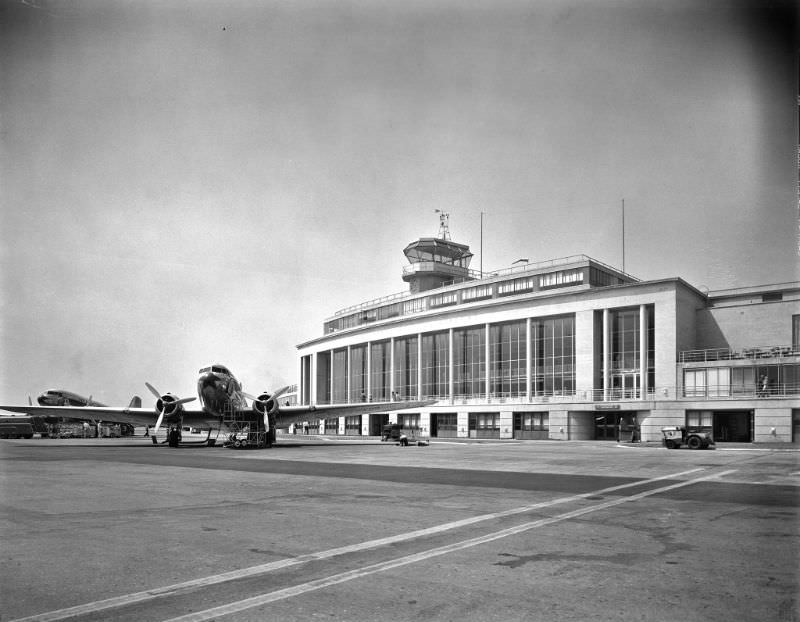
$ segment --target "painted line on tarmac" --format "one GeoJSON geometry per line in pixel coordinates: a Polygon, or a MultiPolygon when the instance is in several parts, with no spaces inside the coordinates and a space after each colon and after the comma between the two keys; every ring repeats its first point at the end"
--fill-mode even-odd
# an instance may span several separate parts
{"type": "MultiPolygon", "coordinates": [[[[487,521],[581,500],[630,488],[689,475],[706,469],[696,468],[690,470],[619,485],[542,502],[454,521],[406,533],[321,551],[200,578],[184,582],[106,599],[17,619],[11,622],[53,622],[73,617],[144,602],[167,596],[182,594],[200,588],[254,576],[314,561],[322,560],[441,533],[487,521]]],[[[678,484],[683,485],[702,480],[698,479],[678,484]]],[[[634,498],[625,496],[625,501],[634,498]]]]}
{"type": "Polygon", "coordinates": [[[237,613],[273,602],[293,597],[381,572],[423,561],[525,532],[540,527],[567,520],[671,490],[691,485],[703,481],[711,480],[736,471],[730,470],[670,485],[568,512],[549,518],[541,519],[496,532],[379,563],[368,565],[361,568],[319,579],[233,603],[170,619],[165,622],[203,622],[227,615],[237,613]]]}

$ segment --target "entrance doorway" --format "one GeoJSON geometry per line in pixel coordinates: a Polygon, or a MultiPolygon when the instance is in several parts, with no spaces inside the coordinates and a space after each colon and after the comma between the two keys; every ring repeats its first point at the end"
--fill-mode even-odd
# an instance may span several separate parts
{"type": "Polygon", "coordinates": [[[792,442],[796,443],[800,442],[800,410],[792,410],[792,442]]]}
{"type": "Polygon", "coordinates": [[[369,414],[370,422],[370,436],[382,436],[383,430],[383,426],[389,423],[389,414],[369,414]]]}
{"type": "Polygon", "coordinates": [[[713,416],[713,435],[715,442],[752,442],[753,438],[753,416],[752,411],[714,411],[713,416]]]}
{"type": "Polygon", "coordinates": [[[638,431],[637,411],[621,411],[623,412],[606,413],[595,412],[595,440],[620,441],[629,442],[634,440],[634,433],[638,431]]]}

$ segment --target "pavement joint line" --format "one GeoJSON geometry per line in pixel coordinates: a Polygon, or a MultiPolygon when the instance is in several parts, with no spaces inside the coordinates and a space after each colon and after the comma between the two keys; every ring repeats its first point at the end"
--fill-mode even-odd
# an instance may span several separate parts
{"type": "Polygon", "coordinates": [[[170,619],[164,622],[203,622],[249,609],[360,578],[490,542],[537,528],[637,500],[674,489],[717,478],[737,471],[733,469],[678,483],[597,504],[571,511],[552,517],[541,519],[499,531],[413,554],[333,575],[247,599],[170,619]]]}
{"type": "MultiPolygon", "coordinates": [[[[317,561],[437,534],[487,521],[525,513],[544,508],[573,502],[630,488],[689,475],[707,469],[700,467],[685,471],[637,481],[579,494],[476,516],[441,524],[407,533],[297,556],[183,582],[101,600],[16,619],[10,622],[53,622],[100,611],[122,607],[157,599],[165,596],[181,594],[196,589],[279,570],[313,561],[317,561]]],[[[692,483],[700,479],[687,481],[692,483]]],[[[629,500],[635,497],[624,497],[629,500]]]]}

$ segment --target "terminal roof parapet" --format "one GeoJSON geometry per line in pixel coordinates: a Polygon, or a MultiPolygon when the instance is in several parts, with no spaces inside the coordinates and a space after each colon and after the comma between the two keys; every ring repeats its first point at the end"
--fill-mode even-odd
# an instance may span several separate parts
{"type": "MultiPolygon", "coordinates": [[[[483,284],[500,283],[526,276],[542,275],[550,271],[568,268],[595,268],[612,277],[613,281],[602,285],[610,285],[639,282],[639,279],[585,255],[574,255],[567,257],[538,262],[515,265],[511,267],[482,273],[470,270],[470,277],[443,282],[441,287],[420,293],[402,292],[391,294],[339,310],[326,323],[326,333],[333,331],[332,324],[346,316],[365,314],[370,311],[416,299],[423,299],[443,292],[468,286],[479,286],[483,284]]],[[[581,280],[566,282],[562,285],[577,285],[590,284],[588,277],[585,281],[581,280]]],[[[388,314],[387,317],[406,314],[401,312],[388,314]]],[[[367,322],[380,318],[364,317],[367,322]]]]}

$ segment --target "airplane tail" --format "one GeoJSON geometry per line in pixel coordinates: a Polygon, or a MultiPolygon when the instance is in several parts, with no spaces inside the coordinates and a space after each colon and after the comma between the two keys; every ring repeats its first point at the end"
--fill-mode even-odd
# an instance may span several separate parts
{"type": "Polygon", "coordinates": [[[142,401],[140,396],[136,395],[134,395],[131,400],[129,406],[129,408],[141,408],[142,406],[142,401]]]}

